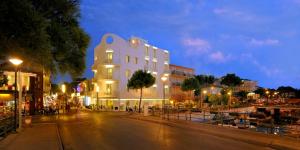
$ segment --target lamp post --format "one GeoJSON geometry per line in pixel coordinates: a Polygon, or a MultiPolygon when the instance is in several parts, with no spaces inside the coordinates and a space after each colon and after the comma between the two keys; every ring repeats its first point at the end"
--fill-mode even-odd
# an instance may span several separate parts
{"type": "Polygon", "coordinates": [[[63,93],[63,99],[64,105],[63,112],[64,114],[66,108],[66,104],[65,100],[66,102],[65,98],[66,86],[67,85],[63,84],[62,85],[61,89],[63,93]]]}
{"type": "Polygon", "coordinates": [[[267,105],[269,105],[269,93],[270,93],[267,89],[266,93],[267,97],[267,105]]]}
{"type": "Polygon", "coordinates": [[[204,98],[207,93],[207,90],[203,90],[205,91],[202,91],[203,95],[203,97],[201,93],[201,98],[202,96],[201,100],[201,108],[203,108],[203,104],[204,98]]]}
{"type": "MultiPolygon", "coordinates": [[[[19,59],[15,58],[9,59],[10,62],[14,65],[15,65],[15,84],[14,99],[15,106],[14,107],[14,129],[16,132],[17,126],[17,99],[16,101],[17,95],[17,74],[18,66],[23,63],[23,61],[19,59]]],[[[19,103],[21,99],[21,98],[20,96],[19,99],[19,103]]]]}
{"type": "Polygon", "coordinates": [[[230,90],[227,94],[229,95],[229,98],[228,107],[230,110],[231,100],[231,96],[232,94],[230,90]]]}
{"type": "Polygon", "coordinates": [[[164,76],[162,77],[161,78],[161,79],[163,83],[163,95],[162,108],[163,117],[164,119],[165,109],[165,83],[167,79],[167,78],[168,77],[164,76]]]}
{"type": "MultiPolygon", "coordinates": [[[[100,86],[96,85],[96,98],[97,110],[99,107],[99,100],[98,99],[99,87],[100,86]]],[[[101,104],[100,108],[102,108],[102,100],[101,102],[100,106],[101,104]]]]}

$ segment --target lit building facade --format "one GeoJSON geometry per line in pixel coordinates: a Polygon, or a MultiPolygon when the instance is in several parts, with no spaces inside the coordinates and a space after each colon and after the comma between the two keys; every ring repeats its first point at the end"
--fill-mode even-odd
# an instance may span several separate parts
{"type": "MultiPolygon", "coordinates": [[[[22,110],[25,106],[26,103],[27,105],[26,111],[31,114],[31,115],[36,113],[36,111],[40,110],[44,107],[45,99],[46,96],[50,95],[51,84],[50,83],[50,75],[47,74],[42,72],[34,72],[26,71],[25,68],[23,72],[18,72],[17,77],[17,91],[21,90],[22,92],[22,110]]],[[[7,85],[1,85],[0,88],[0,112],[1,112],[5,111],[5,107],[10,107],[14,105],[14,97],[15,71],[6,70],[1,73],[6,76],[8,80],[7,85]]],[[[19,97],[19,95],[16,96],[19,97]]]]}
{"type": "Polygon", "coordinates": [[[195,73],[195,71],[194,69],[175,65],[171,64],[169,65],[170,71],[170,92],[170,98],[176,102],[184,102],[188,100],[194,99],[194,95],[192,93],[192,95],[188,92],[182,91],[181,89],[181,85],[185,79],[194,77],[195,73]]]}
{"type": "Polygon", "coordinates": [[[95,87],[94,90],[93,98],[98,100],[98,104],[102,104],[106,109],[123,110],[127,107],[132,107],[137,108],[140,95],[139,90],[127,90],[127,82],[135,71],[140,70],[145,70],[152,74],[156,79],[155,84],[151,87],[143,90],[143,99],[142,103],[149,106],[160,106],[163,99],[163,90],[165,90],[165,98],[168,99],[169,91],[169,83],[168,79],[164,84],[160,78],[164,76],[169,77],[169,52],[160,48],[151,45],[146,41],[137,37],[133,37],[128,40],[126,40],[114,34],[105,34],[102,38],[100,43],[94,50],[94,63],[92,67],[94,74],[93,82],[95,87]]]}
{"type": "Polygon", "coordinates": [[[243,81],[242,79],[242,83],[241,85],[234,88],[234,91],[237,92],[241,91],[252,92],[256,90],[257,88],[257,81],[248,80],[244,79],[243,81]]]}

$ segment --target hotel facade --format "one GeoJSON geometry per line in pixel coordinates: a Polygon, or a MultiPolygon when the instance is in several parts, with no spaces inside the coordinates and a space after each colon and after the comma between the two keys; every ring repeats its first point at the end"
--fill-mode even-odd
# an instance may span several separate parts
{"type": "Polygon", "coordinates": [[[156,106],[161,107],[162,101],[164,97],[167,102],[169,98],[169,64],[170,60],[168,51],[151,45],[146,41],[137,37],[131,37],[130,39],[126,40],[114,34],[107,33],[103,36],[98,46],[94,50],[94,62],[92,69],[94,73],[93,82],[94,86],[93,91],[94,91],[93,98],[94,104],[102,105],[105,109],[124,110],[128,107],[137,108],[140,95],[139,90],[127,90],[127,82],[135,71],[140,70],[144,70],[153,75],[156,79],[155,84],[151,87],[143,89],[143,93],[142,106],[156,106]],[[167,80],[164,82],[160,79],[167,76],[167,80]]]}

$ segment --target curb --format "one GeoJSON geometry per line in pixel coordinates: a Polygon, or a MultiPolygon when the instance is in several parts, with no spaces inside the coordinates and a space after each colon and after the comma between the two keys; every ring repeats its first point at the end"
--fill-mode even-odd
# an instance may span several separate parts
{"type": "Polygon", "coordinates": [[[269,143],[267,142],[263,142],[247,138],[242,139],[237,137],[231,136],[224,134],[217,133],[208,131],[200,128],[195,127],[187,126],[188,124],[189,123],[185,124],[180,123],[167,120],[160,120],[148,119],[140,117],[138,117],[130,116],[126,118],[133,119],[143,121],[151,122],[154,123],[161,124],[173,127],[180,128],[187,128],[189,129],[201,131],[202,134],[210,135],[215,136],[226,138],[228,138],[246,143],[251,144],[259,145],[261,146],[268,147],[276,149],[289,150],[295,150],[298,148],[287,146],[289,145],[275,144],[273,140],[269,143]]]}
{"type": "Polygon", "coordinates": [[[58,141],[59,148],[60,150],[64,150],[64,146],[62,140],[59,129],[59,126],[56,122],[56,129],[58,141]]]}

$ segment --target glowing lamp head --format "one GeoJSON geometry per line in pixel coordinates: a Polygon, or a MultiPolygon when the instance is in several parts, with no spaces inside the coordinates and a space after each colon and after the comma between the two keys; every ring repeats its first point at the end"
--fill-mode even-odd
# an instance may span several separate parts
{"type": "Polygon", "coordinates": [[[10,59],[9,60],[13,65],[17,66],[23,63],[23,61],[19,59],[15,58],[10,59]]]}
{"type": "Polygon", "coordinates": [[[167,77],[163,76],[162,78],[161,76],[161,79],[164,83],[167,79],[167,77]]]}
{"type": "Polygon", "coordinates": [[[100,90],[99,86],[97,84],[96,88],[96,92],[99,92],[100,90]]]}
{"type": "Polygon", "coordinates": [[[62,88],[62,92],[65,93],[66,91],[66,86],[67,85],[63,84],[61,90],[62,88]]]}
{"type": "Polygon", "coordinates": [[[207,91],[205,90],[204,89],[203,94],[207,94],[207,91]]]}

